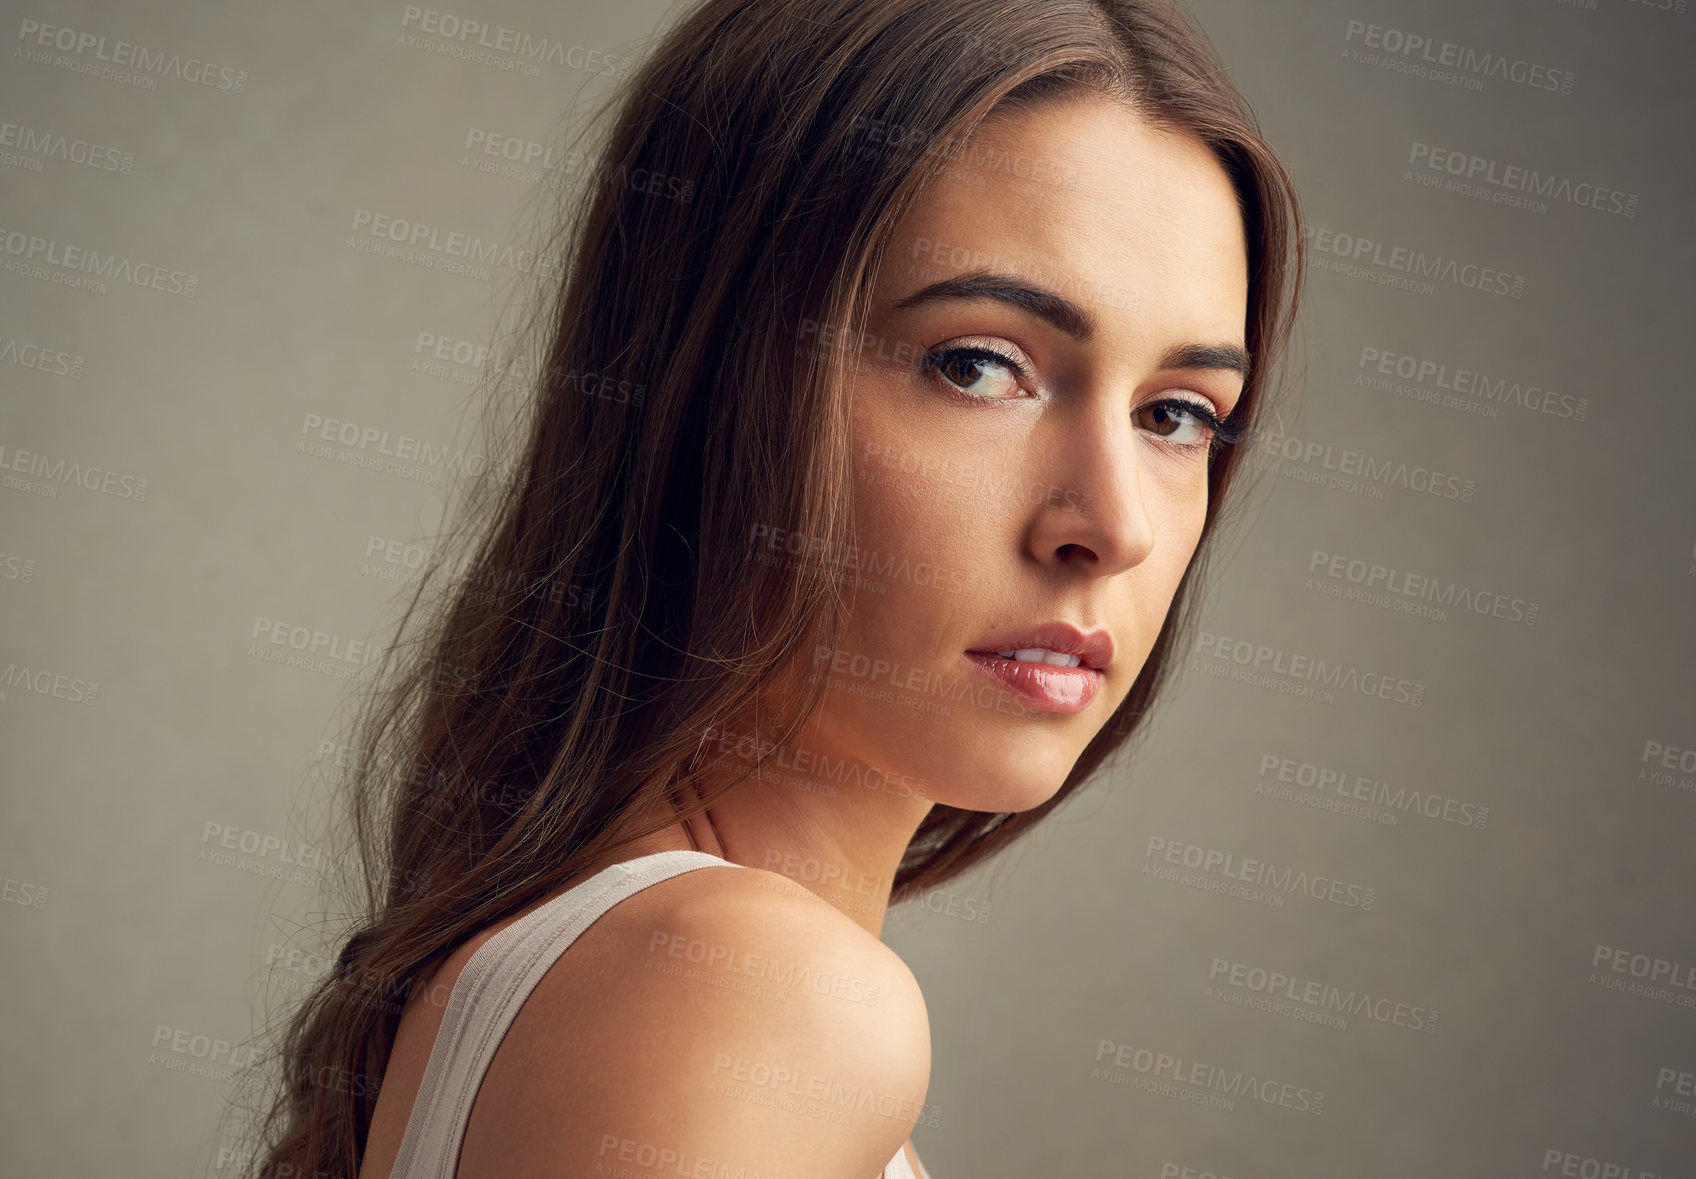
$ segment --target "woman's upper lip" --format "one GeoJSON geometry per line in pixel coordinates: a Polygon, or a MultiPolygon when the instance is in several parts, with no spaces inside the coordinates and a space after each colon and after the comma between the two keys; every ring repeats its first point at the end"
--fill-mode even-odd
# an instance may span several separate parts
{"type": "Polygon", "coordinates": [[[1112,660],[1113,644],[1110,633],[1102,627],[1086,632],[1071,624],[1061,621],[1052,621],[1033,626],[1006,630],[969,649],[969,653],[987,654],[1027,648],[1045,648],[1055,652],[1079,655],[1081,667],[1104,670],[1112,660]]]}

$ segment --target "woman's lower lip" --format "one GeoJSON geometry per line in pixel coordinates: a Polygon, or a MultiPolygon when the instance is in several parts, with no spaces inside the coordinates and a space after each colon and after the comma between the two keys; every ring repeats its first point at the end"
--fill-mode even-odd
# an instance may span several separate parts
{"type": "Polygon", "coordinates": [[[1092,703],[1105,677],[1101,671],[1082,667],[1064,667],[1038,662],[1027,662],[1004,658],[995,653],[965,652],[967,660],[1017,695],[1030,706],[1045,711],[1068,713],[1081,712],[1092,703]]]}

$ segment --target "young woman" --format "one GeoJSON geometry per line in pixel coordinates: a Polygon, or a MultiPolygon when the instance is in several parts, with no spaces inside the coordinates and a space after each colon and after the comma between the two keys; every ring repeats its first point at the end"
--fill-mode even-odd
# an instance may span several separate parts
{"type": "Polygon", "coordinates": [[[886,906],[942,884],[1009,844],[1073,793],[1137,729],[1182,641],[1186,594],[1294,316],[1301,246],[1294,191],[1201,34],[1158,0],[707,0],[672,29],[631,81],[572,241],[516,476],[473,518],[475,549],[362,731],[352,807],[369,889],[363,923],[288,1029],[282,1083],[255,1174],[390,1179],[671,1174],[858,1179],[923,1174],[908,1133],[928,1117],[929,1022],[914,976],[878,938],[886,906]]]}

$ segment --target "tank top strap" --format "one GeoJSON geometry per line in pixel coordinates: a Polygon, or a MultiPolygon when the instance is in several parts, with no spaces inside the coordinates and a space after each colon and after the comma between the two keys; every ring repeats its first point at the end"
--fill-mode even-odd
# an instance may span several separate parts
{"type": "MultiPolygon", "coordinates": [[[[904,1147],[900,1147],[881,1173],[881,1179],[920,1179],[914,1173],[907,1161],[904,1147]]],[[[928,1173],[922,1179],[929,1179],[928,1173]]]]}
{"type": "Polygon", "coordinates": [[[653,884],[694,869],[732,863],[696,849],[654,853],[611,865],[505,927],[476,950],[456,978],[389,1179],[452,1179],[474,1098],[498,1047],[526,998],[565,949],[590,925],[621,900],[653,884]]]}

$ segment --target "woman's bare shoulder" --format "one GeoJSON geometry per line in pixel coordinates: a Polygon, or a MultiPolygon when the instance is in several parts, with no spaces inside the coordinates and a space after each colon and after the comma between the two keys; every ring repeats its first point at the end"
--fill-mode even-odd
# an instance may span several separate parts
{"type": "Polygon", "coordinates": [[[745,1172],[871,1179],[902,1145],[919,1116],[930,1078],[930,1034],[922,993],[900,956],[845,914],[782,875],[728,864],[684,873],[644,889],[611,909],[585,931],[521,1009],[480,1089],[460,1160],[460,1179],[519,1172],[595,1174],[597,1166],[745,1172]]]}
{"type": "Polygon", "coordinates": [[[923,1032],[922,1043],[928,1049],[928,1019],[918,981],[896,952],[842,911],[863,896],[845,894],[839,907],[785,876],[758,868],[729,867],[703,869],[675,878],[681,887],[660,895],[653,913],[632,912],[618,940],[623,952],[634,956],[644,972],[653,973],[662,961],[673,976],[681,965],[767,984],[770,994],[787,996],[784,1006],[803,996],[833,1001],[827,1005],[798,1004],[812,1018],[817,1012],[880,1011],[902,1032],[923,1032]],[[699,878],[688,888],[689,876],[699,878]]]}

